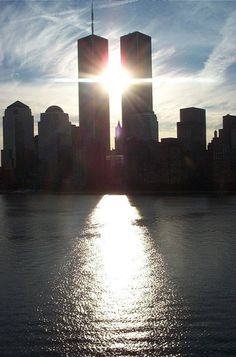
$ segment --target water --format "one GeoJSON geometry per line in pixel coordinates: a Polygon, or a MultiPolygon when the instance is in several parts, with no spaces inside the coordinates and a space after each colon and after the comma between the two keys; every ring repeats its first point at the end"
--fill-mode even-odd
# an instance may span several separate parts
{"type": "Polygon", "coordinates": [[[236,197],[158,197],[142,196],[132,197],[109,195],[102,196],[56,195],[1,195],[0,203],[0,356],[187,356],[236,356],[236,235],[236,197]]]}

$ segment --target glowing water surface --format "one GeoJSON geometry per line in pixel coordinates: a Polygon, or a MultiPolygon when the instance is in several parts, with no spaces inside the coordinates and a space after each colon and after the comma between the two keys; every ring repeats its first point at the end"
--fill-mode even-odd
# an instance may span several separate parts
{"type": "Polygon", "coordinates": [[[86,196],[60,195],[10,195],[0,197],[0,282],[1,286],[0,307],[0,356],[7,356],[155,356],[217,356],[234,356],[236,349],[236,315],[235,311],[236,295],[235,275],[236,271],[236,248],[235,231],[236,197],[198,197],[128,197],[124,195],[86,196]]]}
{"type": "MultiPolygon", "coordinates": [[[[174,315],[169,314],[167,305],[175,302],[175,291],[165,272],[165,267],[161,255],[153,246],[147,230],[139,222],[141,218],[137,208],[131,205],[127,197],[122,195],[114,196],[104,195],[89,216],[82,234],[85,239],[76,241],[67,263],[66,270],[66,276],[55,286],[55,290],[60,289],[64,314],[63,319],[66,324],[60,325],[58,331],[65,328],[66,334],[62,334],[60,338],[63,348],[92,354],[99,353],[103,355],[134,355],[143,354],[152,355],[158,337],[160,348],[171,327],[176,323],[174,315]],[[78,347],[77,340],[77,333],[82,334],[83,338],[78,347]],[[68,341],[67,334],[68,330],[73,335],[72,339],[68,341]],[[160,323],[155,326],[157,315],[160,323]]],[[[65,271],[64,266],[61,272],[65,271]]]]}

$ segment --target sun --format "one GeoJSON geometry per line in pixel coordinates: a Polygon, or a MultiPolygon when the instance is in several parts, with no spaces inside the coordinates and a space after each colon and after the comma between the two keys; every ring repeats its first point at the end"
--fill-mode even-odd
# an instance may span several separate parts
{"type": "Polygon", "coordinates": [[[111,56],[107,67],[104,71],[101,76],[101,81],[104,87],[108,90],[110,94],[117,93],[123,93],[129,86],[131,82],[132,78],[130,73],[121,67],[121,65],[119,61],[116,56],[111,56]]]}

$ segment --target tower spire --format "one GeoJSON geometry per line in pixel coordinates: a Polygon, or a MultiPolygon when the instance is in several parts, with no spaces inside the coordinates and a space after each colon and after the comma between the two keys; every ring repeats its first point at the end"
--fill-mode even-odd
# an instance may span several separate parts
{"type": "Polygon", "coordinates": [[[93,0],[91,2],[91,24],[92,36],[94,33],[94,17],[93,4],[93,0]]]}

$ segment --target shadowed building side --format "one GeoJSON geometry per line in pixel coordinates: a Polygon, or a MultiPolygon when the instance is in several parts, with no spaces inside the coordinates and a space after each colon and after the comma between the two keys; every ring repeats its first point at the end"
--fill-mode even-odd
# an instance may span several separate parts
{"type": "Polygon", "coordinates": [[[217,131],[214,132],[214,136],[212,140],[208,145],[208,153],[211,173],[210,174],[211,180],[214,188],[221,189],[235,189],[236,185],[236,116],[228,114],[223,117],[223,128],[219,130],[219,136],[217,135],[217,131]]]}
{"type": "Polygon", "coordinates": [[[226,114],[228,115],[223,116],[223,124],[222,137],[223,141],[229,145],[231,149],[235,149],[236,147],[236,116],[234,115],[226,114]]]}
{"type": "Polygon", "coordinates": [[[68,114],[63,112],[61,108],[57,106],[50,106],[45,112],[40,114],[40,121],[38,124],[38,154],[40,166],[41,184],[42,182],[43,187],[50,188],[59,188],[58,185],[63,186],[66,180],[71,180],[72,160],[72,128],[68,114]]]}
{"type": "Polygon", "coordinates": [[[158,141],[158,124],[156,116],[153,111],[152,84],[152,60],[151,37],[139,32],[134,32],[120,38],[121,62],[123,67],[129,72],[134,83],[131,83],[122,96],[122,124],[125,141],[135,138],[135,139],[147,141],[152,140],[158,141]]]}
{"type": "Polygon", "coordinates": [[[177,138],[166,138],[162,139],[159,145],[159,182],[160,188],[165,189],[180,189],[182,182],[182,150],[177,138]]]}
{"type": "Polygon", "coordinates": [[[84,176],[82,180],[87,187],[92,188],[99,188],[104,185],[106,174],[106,156],[110,150],[110,133],[109,110],[109,97],[108,90],[101,83],[100,78],[108,64],[108,40],[99,36],[93,34],[78,40],[78,64],[79,86],[79,112],[80,134],[80,160],[81,170],[84,176]]]}
{"type": "Polygon", "coordinates": [[[177,138],[183,149],[184,161],[184,180],[186,184],[192,187],[199,186],[203,185],[206,181],[206,169],[205,171],[206,163],[206,113],[205,109],[199,108],[192,107],[180,109],[180,122],[177,123],[177,138]]]}
{"type": "Polygon", "coordinates": [[[17,101],[7,107],[3,119],[3,149],[1,153],[2,163],[3,170],[11,171],[17,180],[18,185],[24,185],[32,173],[34,154],[34,136],[33,117],[30,108],[26,105],[19,101],[17,101]]]}
{"type": "Polygon", "coordinates": [[[206,150],[206,113],[205,109],[191,107],[189,108],[180,109],[180,122],[177,123],[177,136],[179,140],[186,150],[196,154],[202,154],[202,152],[206,150]]]}
{"type": "Polygon", "coordinates": [[[153,173],[153,169],[156,165],[155,153],[158,140],[158,124],[156,116],[153,111],[152,84],[152,60],[151,37],[139,32],[134,32],[121,37],[120,40],[121,60],[122,66],[131,76],[131,80],[129,85],[122,95],[122,127],[124,155],[125,179],[128,188],[135,189],[143,189],[150,185],[150,178],[153,173]]]}
{"type": "Polygon", "coordinates": [[[79,119],[81,134],[81,139],[85,146],[86,145],[95,143],[102,145],[107,153],[110,149],[110,134],[109,111],[109,97],[108,92],[99,81],[99,78],[102,74],[108,63],[108,40],[95,35],[90,35],[78,40],[78,64],[79,86],[79,119]]]}

